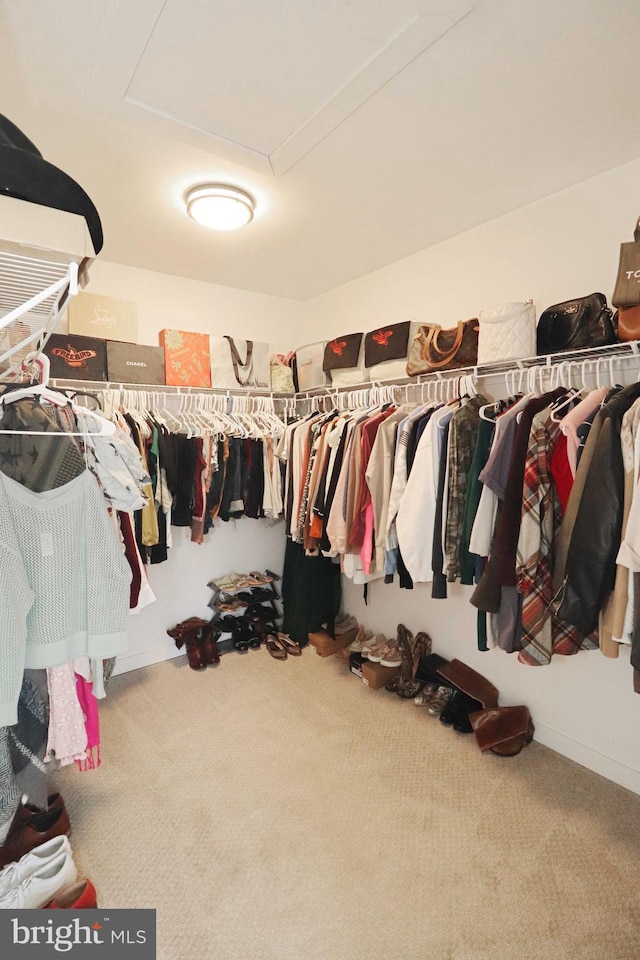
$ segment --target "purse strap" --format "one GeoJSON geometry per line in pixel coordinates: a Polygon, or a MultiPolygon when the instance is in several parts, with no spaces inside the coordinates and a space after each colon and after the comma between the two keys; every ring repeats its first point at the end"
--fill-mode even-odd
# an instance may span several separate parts
{"type": "Polygon", "coordinates": [[[431,325],[425,339],[423,350],[423,359],[428,363],[431,368],[436,369],[443,367],[450,363],[458,351],[463,339],[465,325],[465,321],[459,321],[457,325],[456,334],[452,347],[445,351],[439,348],[437,341],[442,329],[439,325],[431,325]],[[444,359],[436,361],[431,360],[428,354],[430,347],[444,359]]]}
{"type": "Polygon", "coordinates": [[[230,347],[232,363],[236,379],[241,386],[247,386],[253,374],[253,341],[247,340],[247,350],[246,359],[243,364],[234,341],[232,337],[225,335],[230,347]],[[243,367],[247,375],[245,380],[241,379],[239,367],[243,367]]]}

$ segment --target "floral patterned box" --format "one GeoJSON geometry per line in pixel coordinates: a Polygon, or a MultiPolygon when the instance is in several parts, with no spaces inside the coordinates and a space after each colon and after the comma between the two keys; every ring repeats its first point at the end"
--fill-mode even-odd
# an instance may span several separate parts
{"type": "Polygon", "coordinates": [[[165,358],[165,373],[167,385],[182,386],[211,387],[211,373],[209,343],[209,336],[205,334],[168,329],[163,329],[160,333],[160,345],[164,348],[165,358]]]}

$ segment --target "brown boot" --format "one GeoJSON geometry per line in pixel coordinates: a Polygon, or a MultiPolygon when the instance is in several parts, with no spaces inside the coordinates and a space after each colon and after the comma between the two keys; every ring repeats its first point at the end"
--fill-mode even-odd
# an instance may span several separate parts
{"type": "Polygon", "coordinates": [[[210,621],[202,630],[202,651],[205,664],[210,665],[214,665],[220,663],[220,654],[217,645],[217,641],[221,632],[215,629],[215,621],[210,621]]]}
{"type": "Polygon", "coordinates": [[[450,683],[469,696],[480,702],[485,709],[497,706],[499,693],[496,687],[483,676],[461,661],[455,659],[438,668],[438,673],[450,683]]]}

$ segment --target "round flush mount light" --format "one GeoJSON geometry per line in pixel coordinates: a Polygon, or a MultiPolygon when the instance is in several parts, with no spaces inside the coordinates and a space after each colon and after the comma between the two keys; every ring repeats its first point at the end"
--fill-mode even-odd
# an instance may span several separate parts
{"type": "Polygon", "coordinates": [[[235,186],[220,183],[197,185],[188,191],[185,197],[185,201],[188,214],[200,224],[214,230],[227,231],[239,228],[249,223],[254,218],[255,200],[249,193],[235,186]]]}

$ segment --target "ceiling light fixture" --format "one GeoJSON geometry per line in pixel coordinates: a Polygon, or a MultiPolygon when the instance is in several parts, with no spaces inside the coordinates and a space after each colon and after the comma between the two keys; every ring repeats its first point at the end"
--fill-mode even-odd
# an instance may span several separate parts
{"type": "Polygon", "coordinates": [[[185,197],[185,201],[188,214],[200,224],[211,229],[225,231],[237,229],[247,224],[253,219],[255,200],[249,193],[237,187],[221,183],[197,185],[188,191],[185,197]]]}

